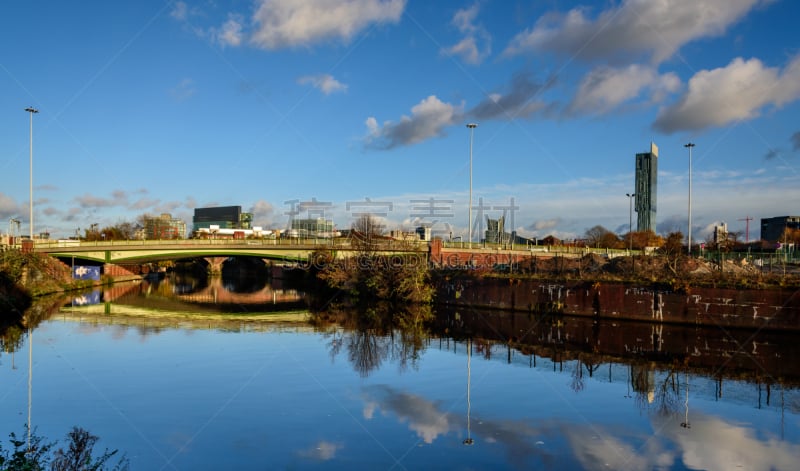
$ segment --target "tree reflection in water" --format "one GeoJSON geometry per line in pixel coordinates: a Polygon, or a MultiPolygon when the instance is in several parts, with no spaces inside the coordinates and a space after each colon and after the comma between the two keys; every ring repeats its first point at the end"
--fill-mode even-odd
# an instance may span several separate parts
{"type": "MultiPolygon", "coordinates": [[[[689,375],[707,375],[711,367],[721,383],[723,370],[712,355],[700,356],[684,353],[691,350],[684,345],[665,343],[665,339],[681,338],[681,327],[671,326],[668,335],[665,327],[635,324],[618,327],[592,325],[592,320],[553,318],[495,312],[484,315],[475,311],[446,311],[434,316],[429,306],[395,306],[381,304],[360,308],[342,305],[331,306],[313,313],[313,322],[330,336],[329,351],[332,359],[343,353],[359,376],[366,377],[390,361],[398,364],[400,369],[417,368],[418,361],[433,338],[468,341],[471,349],[486,361],[502,361],[513,363],[520,354],[530,356],[530,367],[536,367],[535,357],[551,361],[553,370],[570,372],[570,388],[578,394],[588,389],[588,380],[607,366],[610,383],[614,371],[626,370],[627,398],[632,398],[639,409],[688,425],[689,375]],[[625,332],[614,340],[620,345],[600,340],[605,333],[625,332]],[[507,326],[514,326],[517,332],[524,332],[518,337],[505,336],[503,332],[507,326]],[[499,348],[506,354],[497,359],[499,348]]],[[[757,385],[760,405],[762,388],[766,389],[768,402],[771,382],[760,379],[757,385]]],[[[740,371],[728,379],[737,381],[747,376],[740,371]]],[[[710,337],[699,336],[703,342],[711,342],[710,337]]],[[[730,357],[722,353],[723,361],[730,357]]],[[[783,345],[779,341],[769,345],[783,345]]]]}
{"type": "Polygon", "coordinates": [[[432,308],[428,305],[409,305],[397,306],[390,303],[378,303],[373,305],[356,307],[340,305],[330,305],[323,311],[312,311],[311,322],[317,326],[327,328],[330,337],[329,350],[332,360],[345,348],[349,360],[355,371],[364,377],[379,369],[385,361],[396,361],[401,372],[409,368],[415,369],[430,337],[429,322],[433,317],[432,308]]]}

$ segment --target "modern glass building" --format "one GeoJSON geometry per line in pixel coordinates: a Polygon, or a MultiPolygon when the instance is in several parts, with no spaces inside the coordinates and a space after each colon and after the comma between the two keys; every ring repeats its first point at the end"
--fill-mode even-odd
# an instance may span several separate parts
{"type": "Polygon", "coordinates": [[[184,239],[186,236],[186,225],[184,221],[180,219],[174,218],[168,213],[163,213],[159,216],[155,217],[146,215],[144,218],[144,225],[143,230],[144,238],[150,240],[177,239],[184,239]]]}
{"type": "Polygon", "coordinates": [[[334,225],[332,220],[327,220],[323,218],[310,219],[291,219],[291,230],[296,232],[297,236],[304,237],[330,236],[334,230],[334,225]]]}
{"type": "Polygon", "coordinates": [[[637,214],[637,231],[651,231],[655,232],[656,226],[657,175],[658,159],[658,147],[651,141],[650,152],[636,154],[635,167],[635,210],[637,214]]]}
{"type": "Polygon", "coordinates": [[[506,233],[504,227],[504,216],[497,219],[491,219],[487,217],[487,228],[485,232],[485,243],[497,244],[504,243],[510,238],[510,234],[506,233]]]}
{"type": "Polygon", "coordinates": [[[800,229],[800,216],[779,216],[781,217],[763,218],[761,220],[761,240],[771,242],[779,242],[783,234],[786,229],[800,229]]]}
{"type": "Polygon", "coordinates": [[[214,225],[224,229],[249,229],[252,221],[252,213],[243,213],[240,206],[220,206],[222,207],[199,208],[195,208],[193,219],[193,233],[202,228],[209,228],[214,225]]]}

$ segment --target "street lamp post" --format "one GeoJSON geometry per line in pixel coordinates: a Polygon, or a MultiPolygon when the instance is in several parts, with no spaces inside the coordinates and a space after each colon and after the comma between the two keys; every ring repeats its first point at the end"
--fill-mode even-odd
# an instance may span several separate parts
{"type": "Polygon", "coordinates": [[[635,193],[626,193],[626,195],[629,199],[629,251],[632,251],[632,232],[633,234],[632,225],[632,205],[633,197],[635,197],[635,193]]]}
{"type": "Polygon", "coordinates": [[[33,143],[32,139],[33,133],[33,114],[38,113],[38,111],[32,107],[29,107],[24,110],[30,114],[30,156],[29,160],[30,170],[30,176],[29,195],[30,201],[29,205],[30,209],[29,219],[30,233],[30,238],[32,242],[34,238],[33,202],[33,143]]]}
{"type": "Polygon", "coordinates": [[[473,173],[472,169],[473,153],[473,138],[474,130],[478,125],[475,123],[469,123],[465,126],[470,129],[470,146],[469,153],[470,151],[469,162],[469,197],[468,216],[468,220],[469,248],[472,249],[472,213],[471,215],[472,207],[472,191],[473,173]]]}
{"type": "Polygon", "coordinates": [[[692,221],[692,148],[696,145],[690,142],[683,146],[689,149],[689,181],[688,204],[688,254],[691,255],[691,243],[692,221]]]}

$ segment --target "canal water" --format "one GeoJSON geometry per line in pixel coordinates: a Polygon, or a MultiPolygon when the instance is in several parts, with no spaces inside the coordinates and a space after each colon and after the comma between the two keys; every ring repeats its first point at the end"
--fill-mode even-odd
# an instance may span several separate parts
{"type": "Polygon", "coordinates": [[[310,300],[302,293],[276,285],[217,279],[210,280],[167,279],[116,285],[106,290],[65,299],[40,301],[26,317],[31,328],[6,328],[0,358],[0,425],[5,450],[11,431],[23,437],[28,420],[38,435],[55,441],[77,425],[100,437],[98,448],[120,449],[134,470],[265,469],[535,469],[794,470],[800,456],[800,381],[797,336],[763,332],[691,328],[641,323],[594,323],[590,320],[493,311],[440,309],[424,328],[419,322],[391,323],[378,306],[365,311],[342,307],[334,298],[313,312],[305,307],[310,300]]]}

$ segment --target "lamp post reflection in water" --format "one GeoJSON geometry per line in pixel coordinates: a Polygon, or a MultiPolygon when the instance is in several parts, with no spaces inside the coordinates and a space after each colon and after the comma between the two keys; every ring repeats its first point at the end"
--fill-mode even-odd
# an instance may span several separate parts
{"type": "Polygon", "coordinates": [[[623,397],[627,398],[631,398],[632,396],[630,392],[630,390],[632,382],[632,368],[633,368],[632,364],[628,364],[628,371],[627,390],[626,395],[623,397]]]}
{"type": "Polygon", "coordinates": [[[29,326],[28,331],[29,357],[28,382],[28,405],[27,436],[27,449],[30,453],[31,449],[31,432],[32,426],[31,422],[32,400],[32,330],[29,326]]]}
{"type": "Polygon", "coordinates": [[[467,344],[467,438],[463,439],[463,444],[469,446],[473,445],[475,440],[471,437],[470,426],[470,414],[471,410],[470,392],[471,370],[471,352],[472,348],[471,339],[468,339],[467,344]]]}
{"type": "Polygon", "coordinates": [[[686,373],[686,387],[685,410],[685,416],[684,421],[679,425],[682,427],[687,429],[691,428],[688,417],[689,409],[689,385],[688,370],[686,373]]]}

